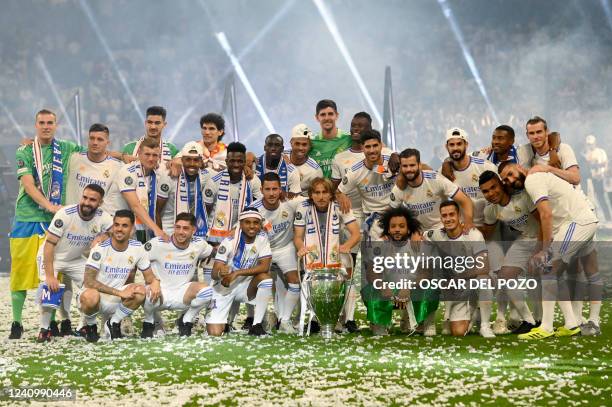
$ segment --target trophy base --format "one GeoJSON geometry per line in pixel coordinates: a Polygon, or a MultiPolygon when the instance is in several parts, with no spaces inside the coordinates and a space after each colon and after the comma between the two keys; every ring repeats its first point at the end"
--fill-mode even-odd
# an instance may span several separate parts
{"type": "Polygon", "coordinates": [[[334,325],[330,324],[321,324],[321,326],[320,335],[325,339],[331,339],[334,335],[334,325]]]}

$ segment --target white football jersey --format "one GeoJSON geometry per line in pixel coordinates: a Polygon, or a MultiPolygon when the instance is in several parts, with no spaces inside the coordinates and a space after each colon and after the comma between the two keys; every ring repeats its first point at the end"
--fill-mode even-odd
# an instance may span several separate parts
{"type": "Polygon", "coordinates": [[[405,190],[401,190],[396,186],[394,186],[390,197],[390,207],[399,207],[402,203],[415,215],[421,224],[423,230],[441,228],[442,224],[440,220],[439,205],[444,201],[453,198],[460,188],[446,178],[434,171],[421,170],[423,182],[417,187],[407,186],[405,190]]]}
{"type": "MultiPolygon", "coordinates": [[[[173,233],[175,220],[177,214],[176,211],[176,192],[179,180],[178,178],[170,178],[169,183],[169,189],[167,193],[168,197],[162,213],[162,229],[169,235],[173,233]]],[[[194,181],[190,182],[189,191],[192,195],[188,198],[194,209],[189,212],[195,215],[195,199],[196,181],[194,178],[194,181]]],[[[209,178],[209,173],[205,170],[200,171],[200,183],[202,190],[202,198],[204,201],[204,190],[209,178]]],[[[180,198],[186,201],[187,197],[186,194],[180,198]]]]}
{"type": "MultiPolygon", "coordinates": [[[[339,153],[335,156],[332,162],[332,173],[331,178],[332,180],[341,181],[350,169],[358,162],[365,159],[365,154],[361,151],[355,151],[350,148],[349,149],[339,153]]],[[[357,190],[353,188],[347,195],[351,200],[351,205],[356,217],[362,213],[362,203],[361,196],[357,190]]],[[[382,154],[390,157],[392,150],[385,147],[383,147],[382,154]]]]}
{"type": "Polygon", "coordinates": [[[440,254],[443,256],[457,256],[462,257],[471,256],[475,256],[480,253],[487,252],[487,247],[482,233],[478,229],[473,228],[466,234],[460,234],[457,238],[452,238],[448,236],[444,228],[428,230],[423,236],[424,240],[431,243],[440,250],[440,254]]]}
{"type": "Polygon", "coordinates": [[[294,165],[300,177],[300,185],[302,193],[302,196],[307,197],[308,195],[308,190],[310,187],[311,183],[314,179],[319,177],[323,177],[323,173],[320,167],[316,161],[309,157],[306,162],[298,166],[294,165]]]}
{"type": "Polygon", "coordinates": [[[150,265],[147,254],[141,243],[135,240],[129,240],[128,248],[122,251],[113,248],[111,239],[107,239],[93,248],[86,263],[86,267],[92,268],[98,271],[96,279],[99,282],[112,288],[119,289],[126,284],[126,282],[135,268],[143,272],[149,269],[150,265]]]}
{"type": "Polygon", "coordinates": [[[574,189],[571,184],[551,173],[538,172],[533,174],[528,175],[525,181],[525,189],[529,195],[533,203],[537,205],[540,200],[548,200],[551,207],[553,219],[552,221],[553,232],[555,234],[564,223],[574,222],[580,225],[584,225],[599,222],[587,199],[581,191],[574,189]]]}
{"type": "Polygon", "coordinates": [[[264,219],[263,222],[263,227],[268,236],[271,249],[276,250],[282,249],[289,245],[293,245],[293,226],[296,209],[304,199],[297,197],[287,201],[281,201],[278,208],[273,210],[266,209],[263,203],[263,198],[257,201],[251,206],[257,209],[264,219]]]}
{"type": "MultiPolygon", "coordinates": [[[[549,152],[546,152],[543,156],[533,151],[532,145],[528,143],[520,146],[518,150],[518,154],[519,164],[524,167],[529,169],[535,165],[547,165],[549,162],[549,152]]],[[[578,166],[577,160],[574,151],[568,144],[560,143],[558,154],[562,169],[567,169],[574,166],[578,166]]]]}
{"type": "MultiPolygon", "coordinates": [[[[114,214],[117,210],[126,209],[130,209],[122,194],[123,192],[132,191],[136,192],[142,206],[148,211],[149,206],[147,193],[152,186],[152,175],[144,176],[139,161],[134,162],[123,165],[116,173],[105,200],[109,213],[114,214]]],[[[167,199],[171,181],[168,175],[155,169],[155,173],[156,197],[167,199]]]]}
{"type": "MultiPolygon", "coordinates": [[[[233,236],[224,239],[219,246],[216,255],[215,260],[223,263],[229,265],[231,270],[252,268],[261,260],[272,256],[270,245],[267,236],[266,232],[260,232],[256,237],[253,243],[248,243],[244,246],[242,259],[238,268],[234,264],[234,250],[235,242],[233,236]]],[[[242,276],[234,279],[230,287],[224,287],[220,280],[214,281],[213,286],[214,290],[223,295],[227,294],[241,282],[250,277],[242,276]]]]}
{"type": "Polygon", "coordinates": [[[364,159],[353,165],[343,178],[338,188],[340,192],[344,193],[348,195],[357,192],[361,199],[361,208],[365,214],[375,213],[382,213],[389,207],[390,201],[390,195],[395,183],[396,176],[391,176],[386,172],[389,156],[383,155],[383,166],[376,166],[371,170],[366,167],[364,159]]]}
{"type": "Polygon", "coordinates": [[[490,161],[479,158],[473,156],[469,156],[470,162],[467,168],[460,171],[455,169],[453,171],[455,178],[454,184],[459,185],[465,194],[470,197],[473,203],[473,221],[475,225],[483,225],[484,221],[484,209],[486,204],[486,200],[480,191],[479,182],[479,178],[482,173],[488,170],[497,173],[497,167],[492,163],[490,161]]]}
{"type": "MultiPolygon", "coordinates": [[[[300,174],[296,167],[288,161],[286,161],[287,173],[287,192],[298,194],[302,193],[300,174]]],[[[272,169],[265,167],[264,163],[264,174],[271,172],[278,174],[278,169],[272,169]]],[[[256,168],[255,174],[258,178],[264,176],[256,168]]],[[[262,159],[262,155],[259,159],[262,159]]]]}
{"type": "MultiPolygon", "coordinates": [[[[221,179],[224,172],[211,173],[211,182],[208,182],[205,188],[204,199],[205,204],[210,204],[215,205],[217,200],[217,196],[221,179]]],[[[233,225],[237,222],[239,214],[242,208],[238,208],[239,202],[239,196],[242,184],[242,181],[234,184],[230,182],[229,193],[232,204],[232,219],[230,219],[230,224],[233,225]]],[[[249,181],[251,186],[252,202],[256,201],[262,197],[261,190],[261,183],[258,177],[255,176],[249,181]]],[[[215,211],[214,208],[209,217],[210,222],[215,219],[215,211]]]]}
{"type": "MultiPolygon", "coordinates": [[[[86,261],[85,253],[87,252],[93,239],[101,233],[109,230],[113,224],[113,219],[109,214],[99,209],[91,220],[83,220],[79,213],[78,205],[70,205],[62,208],[55,214],[46,233],[56,236],[59,240],[55,247],[54,268],[57,269],[67,266],[76,261],[86,261]]],[[[44,245],[40,245],[39,254],[42,257],[44,245]]]]}
{"type": "Polygon", "coordinates": [[[212,246],[207,243],[205,239],[194,236],[188,247],[184,249],[178,248],[173,241],[166,242],[159,238],[154,238],[145,243],[144,247],[148,254],[151,263],[151,267],[158,278],[162,287],[171,289],[179,287],[191,281],[195,272],[198,260],[210,256],[213,250],[212,246]]]}
{"type": "Polygon", "coordinates": [[[512,229],[520,232],[523,238],[533,238],[537,237],[539,229],[539,223],[533,215],[536,208],[527,192],[524,190],[513,194],[508,204],[504,206],[497,204],[486,203],[484,214],[484,220],[486,225],[492,225],[499,221],[503,222],[512,229]]]}
{"type": "Polygon", "coordinates": [[[96,184],[102,187],[105,193],[104,201],[100,208],[107,211],[106,197],[113,179],[118,170],[122,166],[122,162],[110,156],[110,155],[100,162],[94,162],[88,159],[87,152],[80,152],[82,153],[73,154],[70,158],[66,195],[66,205],[79,203],[84,189],[88,184],[96,184]]]}

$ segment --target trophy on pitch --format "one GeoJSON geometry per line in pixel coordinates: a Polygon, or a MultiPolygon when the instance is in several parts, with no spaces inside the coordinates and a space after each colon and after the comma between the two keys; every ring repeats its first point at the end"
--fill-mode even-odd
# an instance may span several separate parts
{"type": "Polygon", "coordinates": [[[334,328],[338,320],[344,304],[348,273],[347,275],[345,268],[319,268],[311,270],[311,275],[307,282],[309,294],[310,307],[316,316],[321,327],[320,335],[326,339],[332,339],[334,328]]]}

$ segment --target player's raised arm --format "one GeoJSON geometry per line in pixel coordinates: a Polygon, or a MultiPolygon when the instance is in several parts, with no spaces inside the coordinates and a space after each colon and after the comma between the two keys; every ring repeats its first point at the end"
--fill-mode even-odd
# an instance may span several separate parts
{"type": "Polygon", "coordinates": [[[464,232],[468,232],[474,227],[473,220],[473,204],[471,200],[460,188],[453,197],[452,199],[459,204],[462,212],[464,223],[464,232]]]}

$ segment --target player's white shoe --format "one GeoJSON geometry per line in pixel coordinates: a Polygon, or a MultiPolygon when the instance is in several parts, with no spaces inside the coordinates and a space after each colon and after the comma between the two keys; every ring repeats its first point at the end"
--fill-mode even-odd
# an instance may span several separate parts
{"type": "Polygon", "coordinates": [[[296,334],[297,332],[290,321],[281,321],[278,330],[279,333],[286,334],[296,334]]]}
{"type": "Polygon", "coordinates": [[[504,320],[499,319],[495,321],[493,325],[492,330],[495,335],[502,335],[511,333],[512,332],[508,329],[507,324],[505,320],[504,320]]]}
{"type": "Polygon", "coordinates": [[[482,337],[487,338],[495,338],[495,335],[488,324],[481,324],[481,326],[479,332],[482,337]]]}
{"type": "Polygon", "coordinates": [[[156,321],[154,325],[155,325],[154,330],[153,336],[156,337],[162,337],[166,335],[166,332],[163,320],[159,320],[161,321],[156,321]]]}
{"type": "Polygon", "coordinates": [[[424,327],[423,335],[426,337],[432,337],[436,335],[436,327],[435,322],[431,322],[433,323],[426,324],[424,327]]]}

